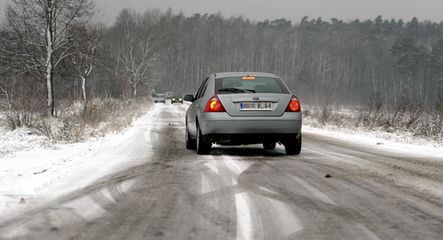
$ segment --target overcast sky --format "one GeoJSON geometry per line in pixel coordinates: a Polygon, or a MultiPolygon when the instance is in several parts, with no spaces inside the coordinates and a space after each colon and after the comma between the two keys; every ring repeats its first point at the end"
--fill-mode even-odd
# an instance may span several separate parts
{"type": "MultiPolygon", "coordinates": [[[[348,21],[358,18],[363,19],[373,18],[380,14],[386,19],[395,18],[401,18],[407,20],[415,16],[422,20],[430,20],[440,22],[443,18],[443,0],[96,0],[98,9],[99,18],[109,23],[113,21],[115,17],[122,8],[131,8],[142,11],[148,8],[158,8],[164,10],[170,7],[176,12],[183,11],[186,15],[190,15],[196,12],[203,13],[210,13],[221,12],[224,16],[239,15],[255,20],[273,19],[282,17],[297,22],[304,16],[317,17],[321,17],[325,20],[335,17],[348,21]]],[[[5,4],[8,0],[0,0],[0,8],[3,13],[5,4]]]]}

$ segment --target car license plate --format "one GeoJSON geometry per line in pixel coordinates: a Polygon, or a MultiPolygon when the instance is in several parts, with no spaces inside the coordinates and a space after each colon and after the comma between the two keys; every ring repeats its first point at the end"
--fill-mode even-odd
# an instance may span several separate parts
{"type": "Polygon", "coordinates": [[[243,111],[271,111],[272,109],[272,103],[268,102],[241,102],[240,105],[240,110],[243,111]]]}

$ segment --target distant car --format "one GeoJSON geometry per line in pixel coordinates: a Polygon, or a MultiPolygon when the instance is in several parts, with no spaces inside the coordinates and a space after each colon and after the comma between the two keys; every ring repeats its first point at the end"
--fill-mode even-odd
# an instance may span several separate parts
{"type": "Polygon", "coordinates": [[[153,98],[154,102],[157,103],[166,103],[166,99],[165,94],[155,94],[153,98]]]}
{"type": "Polygon", "coordinates": [[[220,73],[212,74],[205,79],[195,95],[186,95],[183,100],[192,102],[186,114],[186,149],[196,149],[198,154],[209,154],[213,143],[223,145],[263,144],[264,149],[271,150],[275,148],[277,143],[283,144],[287,155],[297,155],[301,153],[302,139],[301,129],[302,125],[302,116],[300,103],[297,97],[292,94],[282,80],[274,74],[249,72],[234,72],[230,73],[220,73]]]}
{"type": "Polygon", "coordinates": [[[183,103],[183,98],[178,96],[175,96],[171,97],[171,104],[178,103],[184,104],[183,103]]]}

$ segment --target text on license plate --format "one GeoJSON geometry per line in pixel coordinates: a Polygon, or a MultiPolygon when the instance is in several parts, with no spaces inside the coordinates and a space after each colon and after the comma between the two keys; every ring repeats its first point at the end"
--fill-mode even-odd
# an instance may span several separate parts
{"type": "Polygon", "coordinates": [[[241,102],[240,105],[240,110],[245,111],[251,110],[268,111],[272,110],[272,103],[268,102],[241,102]]]}

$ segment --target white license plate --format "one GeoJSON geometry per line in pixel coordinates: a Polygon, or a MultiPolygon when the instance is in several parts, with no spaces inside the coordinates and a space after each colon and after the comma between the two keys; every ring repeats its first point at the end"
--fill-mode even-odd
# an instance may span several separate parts
{"type": "Polygon", "coordinates": [[[240,102],[240,110],[243,111],[271,111],[272,109],[272,103],[268,102],[240,102]]]}

